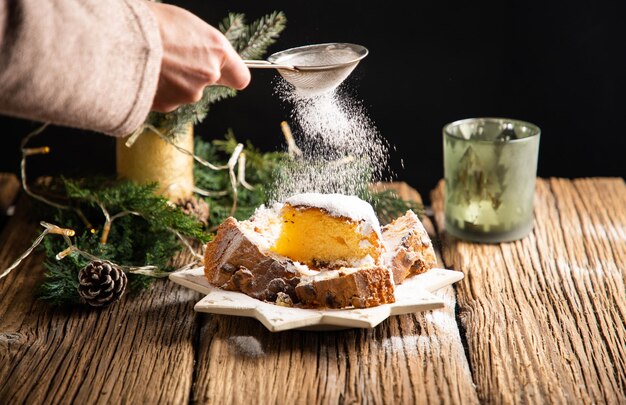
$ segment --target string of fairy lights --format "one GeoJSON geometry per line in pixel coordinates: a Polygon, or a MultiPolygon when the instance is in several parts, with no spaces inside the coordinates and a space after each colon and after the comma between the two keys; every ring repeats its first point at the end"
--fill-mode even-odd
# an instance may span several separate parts
{"type": "MultiPolygon", "coordinates": [[[[245,169],[246,161],[243,144],[238,143],[228,161],[225,165],[215,165],[205,160],[177,144],[168,136],[152,125],[144,124],[130,136],[126,143],[126,147],[131,147],[141,134],[147,130],[154,133],[177,150],[182,153],[191,157],[201,165],[211,170],[228,170],[233,202],[230,211],[233,216],[237,208],[238,193],[237,189],[239,185],[248,189],[254,189],[245,179],[245,169]]],[[[21,157],[20,171],[22,188],[27,195],[45,204],[61,210],[73,210],[92,233],[97,232],[79,208],[59,203],[51,200],[31,190],[27,181],[27,161],[28,157],[50,153],[50,147],[46,146],[32,148],[27,146],[32,139],[42,133],[50,124],[45,123],[24,137],[21,143],[21,157]]],[[[6,276],[21,264],[48,235],[62,235],[68,247],[57,254],[55,259],[60,260],[72,254],[77,254],[91,261],[102,259],[81,249],[72,242],[71,237],[75,235],[75,231],[53,224],[41,221],[41,225],[44,229],[29,248],[21,255],[6,269],[0,275],[0,279],[6,276]]],[[[142,216],[138,212],[127,210],[111,215],[102,203],[97,203],[104,217],[104,222],[100,239],[100,244],[106,244],[111,227],[115,220],[128,215],[142,216]]],[[[162,271],[155,266],[129,266],[114,264],[125,272],[155,277],[165,277],[170,273],[162,271]]],[[[194,249],[190,242],[176,230],[168,229],[173,232],[195,259],[178,270],[191,268],[203,260],[203,255],[194,249]]],[[[230,190],[218,191],[205,190],[194,186],[194,193],[205,196],[220,196],[227,195],[230,190]]]]}

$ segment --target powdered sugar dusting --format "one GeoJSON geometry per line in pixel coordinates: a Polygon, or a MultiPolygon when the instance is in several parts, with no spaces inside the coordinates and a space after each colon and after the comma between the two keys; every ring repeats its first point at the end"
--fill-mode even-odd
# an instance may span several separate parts
{"type": "Polygon", "coordinates": [[[380,226],[376,215],[371,205],[358,197],[333,193],[334,194],[308,193],[301,193],[286,199],[285,202],[295,207],[313,207],[322,209],[332,216],[339,217],[344,217],[358,222],[362,221],[380,234],[380,226]]]}
{"type": "Polygon", "coordinates": [[[277,203],[268,208],[262,205],[256,209],[254,214],[249,220],[240,222],[240,229],[245,233],[247,238],[249,239],[262,249],[267,250],[274,244],[280,233],[282,222],[280,216],[280,210],[284,204],[277,203]]]}
{"type": "Polygon", "coordinates": [[[260,342],[256,338],[252,336],[231,336],[228,340],[231,345],[231,347],[236,353],[246,357],[256,358],[261,357],[265,354],[260,342]]]}

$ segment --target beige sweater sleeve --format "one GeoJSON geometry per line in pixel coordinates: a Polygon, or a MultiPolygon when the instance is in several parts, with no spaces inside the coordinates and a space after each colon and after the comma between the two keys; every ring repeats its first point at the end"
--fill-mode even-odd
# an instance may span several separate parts
{"type": "Polygon", "coordinates": [[[0,0],[0,113],[30,119],[92,130],[118,136],[129,134],[141,124],[150,110],[157,86],[162,54],[161,40],[155,19],[143,0],[0,0]]]}

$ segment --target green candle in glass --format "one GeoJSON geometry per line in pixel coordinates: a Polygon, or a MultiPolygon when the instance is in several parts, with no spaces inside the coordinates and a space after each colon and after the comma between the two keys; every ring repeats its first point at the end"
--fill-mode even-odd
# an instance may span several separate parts
{"type": "Polygon", "coordinates": [[[540,134],[540,128],[527,122],[502,118],[474,118],[453,122],[443,128],[444,145],[445,205],[445,225],[448,233],[461,239],[491,243],[513,241],[524,237],[532,230],[533,214],[533,204],[540,134]]]}

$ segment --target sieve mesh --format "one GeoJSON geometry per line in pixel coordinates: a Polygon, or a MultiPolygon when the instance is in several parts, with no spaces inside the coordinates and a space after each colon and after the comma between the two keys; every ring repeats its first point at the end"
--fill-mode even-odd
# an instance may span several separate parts
{"type": "Polygon", "coordinates": [[[340,43],[312,45],[290,49],[273,54],[267,60],[275,65],[286,66],[293,66],[293,69],[278,67],[277,71],[302,94],[314,95],[330,91],[340,85],[351,73],[358,64],[368,53],[367,49],[359,45],[340,43]]]}

